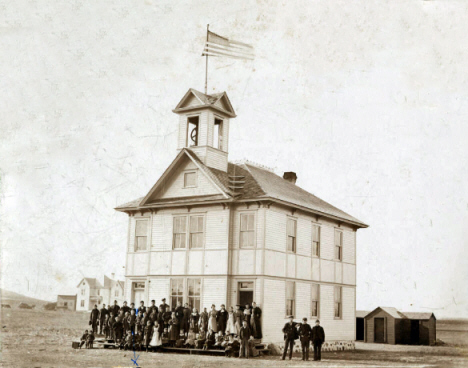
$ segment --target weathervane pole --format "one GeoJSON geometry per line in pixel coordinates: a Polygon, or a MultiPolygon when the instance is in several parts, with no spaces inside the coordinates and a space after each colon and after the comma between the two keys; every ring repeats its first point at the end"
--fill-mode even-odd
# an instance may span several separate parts
{"type": "MultiPolygon", "coordinates": [[[[208,65],[208,55],[206,52],[205,56],[206,58],[206,62],[205,79],[205,94],[207,94],[207,83],[208,65]]],[[[206,42],[208,43],[209,28],[209,24],[207,24],[207,31],[206,42]]]]}

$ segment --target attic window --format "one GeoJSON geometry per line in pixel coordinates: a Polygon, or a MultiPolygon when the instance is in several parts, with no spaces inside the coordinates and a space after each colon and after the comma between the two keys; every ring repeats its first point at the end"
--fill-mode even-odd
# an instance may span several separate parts
{"type": "Polygon", "coordinates": [[[187,172],[185,173],[184,174],[184,188],[192,188],[197,186],[197,173],[195,172],[187,172]]]}
{"type": "Polygon", "coordinates": [[[187,146],[191,147],[192,146],[197,146],[198,144],[199,121],[199,116],[193,116],[195,117],[190,117],[188,118],[187,129],[187,146]]]}
{"type": "Polygon", "coordinates": [[[219,119],[215,119],[214,127],[213,140],[213,147],[220,150],[223,150],[223,120],[219,119]]]}

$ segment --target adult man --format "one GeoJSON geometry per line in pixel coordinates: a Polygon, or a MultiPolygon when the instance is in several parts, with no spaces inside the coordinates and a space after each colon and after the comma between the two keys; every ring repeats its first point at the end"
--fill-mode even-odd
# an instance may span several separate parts
{"type": "Polygon", "coordinates": [[[149,309],[150,316],[153,311],[157,314],[158,314],[158,308],[155,304],[155,300],[151,300],[151,306],[147,309],[149,309]]]}
{"type": "Polygon", "coordinates": [[[262,337],[261,320],[262,310],[257,305],[254,301],[252,304],[252,320],[251,318],[252,333],[255,339],[261,339],[262,337]]]}
{"type": "MultiPolygon", "coordinates": [[[[176,317],[179,321],[179,323],[182,323],[184,318],[184,309],[181,302],[179,300],[177,303],[177,306],[175,310],[175,315],[176,317]]],[[[182,326],[181,328],[183,328],[182,326]]]]}
{"type": "Polygon", "coordinates": [[[247,321],[243,320],[243,325],[240,330],[240,337],[239,335],[240,341],[240,345],[239,358],[242,358],[244,355],[248,360],[249,356],[249,345],[250,333],[251,335],[250,329],[248,326],[247,321]]]}
{"type": "Polygon", "coordinates": [[[99,311],[97,305],[94,305],[94,307],[91,312],[90,315],[89,325],[93,326],[92,327],[92,330],[93,332],[97,332],[97,328],[99,317],[99,311]]]}
{"type": "Polygon", "coordinates": [[[120,306],[118,304],[117,300],[114,300],[114,305],[110,307],[109,308],[109,312],[113,312],[114,316],[114,318],[117,318],[120,308],[120,306]]]}
{"type": "Polygon", "coordinates": [[[302,361],[309,360],[309,349],[311,336],[312,332],[312,328],[310,326],[307,322],[307,318],[303,318],[303,323],[300,325],[299,330],[299,334],[301,342],[302,352],[302,361]]]}
{"type": "Polygon", "coordinates": [[[192,309],[190,308],[188,303],[185,303],[185,305],[183,313],[183,320],[181,324],[183,327],[185,335],[188,335],[189,329],[189,324],[190,326],[189,320],[190,322],[190,316],[192,312],[192,309]]]}
{"type": "Polygon", "coordinates": [[[320,322],[317,318],[316,323],[317,324],[313,327],[312,332],[312,341],[314,348],[314,361],[320,361],[321,359],[321,347],[323,343],[325,340],[325,336],[324,329],[320,326],[320,322]]]}
{"type": "Polygon", "coordinates": [[[288,317],[290,321],[286,323],[282,330],[284,334],[284,338],[285,342],[282,358],[284,361],[289,347],[289,360],[293,359],[292,358],[293,348],[294,344],[294,340],[297,339],[297,331],[296,324],[293,319],[295,318],[292,315],[288,317]]]}
{"type": "MultiPolygon", "coordinates": [[[[142,301],[141,300],[140,305],[138,309],[139,312],[140,310],[144,312],[144,313],[147,312],[147,308],[144,305],[144,301],[142,301]]],[[[149,315],[151,312],[146,313],[149,315]]]]}
{"type": "Polygon", "coordinates": [[[130,312],[130,307],[128,306],[126,301],[125,300],[121,309],[122,310],[124,315],[128,312],[130,312]]]}
{"type": "Polygon", "coordinates": [[[100,320],[99,328],[100,326],[99,333],[101,334],[103,333],[104,325],[106,318],[106,317],[109,313],[110,312],[106,309],[106,305],[104,303],[99,314],[99,322],[100,320]]]}
{"type": "Polygon", "coordinates": [[[170,305],[166,304],[166,300],[164,297],[162,300],[162,303],[159,308],[160,310],[160,312],[165,313],[169,311],[169,306],[170,305]]]}
{"type": "Polygon", "coordinates": [[[223,335],[225,334],[228,316],[229,315],[225,308],[225,304],[221,304],[221,308],[217,313],[217,323],[218,331],[221,331],[223,335]]]}

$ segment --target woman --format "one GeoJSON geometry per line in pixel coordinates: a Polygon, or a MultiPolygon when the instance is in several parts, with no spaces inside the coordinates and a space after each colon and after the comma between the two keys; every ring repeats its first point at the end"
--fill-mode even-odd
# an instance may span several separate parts
{"type": "Polygon", "coordinates": [[[230,310],[228,314],[228,318],[226,330],[226,334],[229,330],[229,334],[233,335],[234,334],[236,333],[235,320],[234,312],[234,308],[231,306],[230,310]]]}
{"type": "Polygon", "coordinates": [[[196,335],[199,331],[199,327],[198,327],[200,316],[197,309],[194,309],[194,310],[190,316],[189,322],[190,320],[189,332],[190,330],[193,331],[196,335]]]}
{"type": "Polygon", "coordinates": [[[208,328],[212,330],[215,334],[216,333],[218,332],[217,323],[217,312],[215,308],[215,307],[214,303],[211,307],[211,312],[210,310],[209,317],[208,328]]]}
{"type": "Polygon", "coordinates": [[[262,337],[261,322],[261,317],[262,313],[261,309],[257,306],[255,302],[254,302],[252,306],[252,316],[251,321],[252,329],[252,333],[255,339],[261,339],[262,337]]]}
{"type": "Polygon", "coordinates": [[[208,323],[209,317],[207,312],[207,308],[204,308],[204,311],[200,313],[199,321],[199,325],[200,329],[204,328],[203,329],[205,332],[206,333],[208,329],[208,323]]]}
{"type": "Polygon", "coordinates": [[[164,328],[162,325],[162,332],[161,330],[161,326],[159,322],[160,321],[156,321],[153,328],[153,334],[152,338],[150,342],[150,346],[153,350],[157,351],[157,350],[161,345],[162,347],[161,335],[164,328]]]}
{"type": "Polygon", "coordinates": [[[176,341],[179,339],[180,330],[179,332],[180,323],[176,316],[175,312],[172,312],[171,318],[169,321],[169,341],[172,347],[173,346],[174,346],[176,341]]]}
{"type": "Polygon", "coordinates": [[[234,314],[235,320],[235,327],[236,335],[239,336],[240,336],[240,331],[242,324],[242,323],[244,316],[241,310],[239,305],[237,305],[236,308],[236,310],[234,314]]]}
{"type": "Polygon", "coordinates": [[[244,311],[244,320],[247,321],[247,326],[248,324],[249,329],[251,329],[251,309],[249,304],[246,304],[244,311]]]}

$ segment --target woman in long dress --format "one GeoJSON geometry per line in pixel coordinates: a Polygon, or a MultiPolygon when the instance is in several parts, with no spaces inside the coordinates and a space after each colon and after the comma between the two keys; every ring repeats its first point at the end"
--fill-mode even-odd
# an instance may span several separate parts
{"type": "Polygon", "coordinates": [[[190,330],[194,332],[196,335],[199,331],[199,327],[198,327],[200,316],[197,309],[194,309],[194,310],[190,316],[190,320],[189,318],[190,324],[190,330]]]}
{"type": "Polygon", "coordinates": [[[252,306],[252,315],[251,319],[252,333],[255,339],[261,339],[262,337],[261,320],[262,310],[257,306],[255,302],[254,302],[252,306]]]}
{"type": "Polygon", "coordinates": [[[152,338],[150,342],[150,346],[155,350],[157,350],[158,347],[162,346],[161,336],[161,332],[160,325],[159,321],[156,321],[153,328],[153,334],[152,338]]]}
{"type": "Polygon", "coordinates": [[[174,313],[173,311],[171,320],[169,322],[169,341],[172,347],[179,338],[180,331],[179,330],[180,326],[180,322],[179,321],[176,317],[175,312],[174,313]]]}
{"type": "Polygon", "coordinates": [[[215,308],[215,307],[214,303],[211,307],[211,312],[210,310],[209,317],[208,328],[212,330],[215,334],[216,333],[218,332],[217,323],[217,312],[215,308]]]}
{"type": "Polygon", "coordinates": [[[200,329],[203,328],[203,329],[205,332],[205,334],[208,330],[208,321],[209,317],[207,312],[207,308],[204,308],[204,311],[200,313],[199,321],[199,325],[200,329]]]}
{"type": "Polygon", "coordinates": [[[236,310],[234,313],[235,320],[235,324],[236,332],[237,336],[240,336],[240,331],[242,324],[243,319],[244,317],[243,313],[240,309],[240,306],[238,305],[236,306],[236,310]]]}
{"type": "Polygon", "coordinates": [[[226,330],[226,333],[228,333],[232,335],[236,334],[237,330],[236,331],[235,321],[234,310],[232,306],[228,314],[228,318],[226,330]]]}

